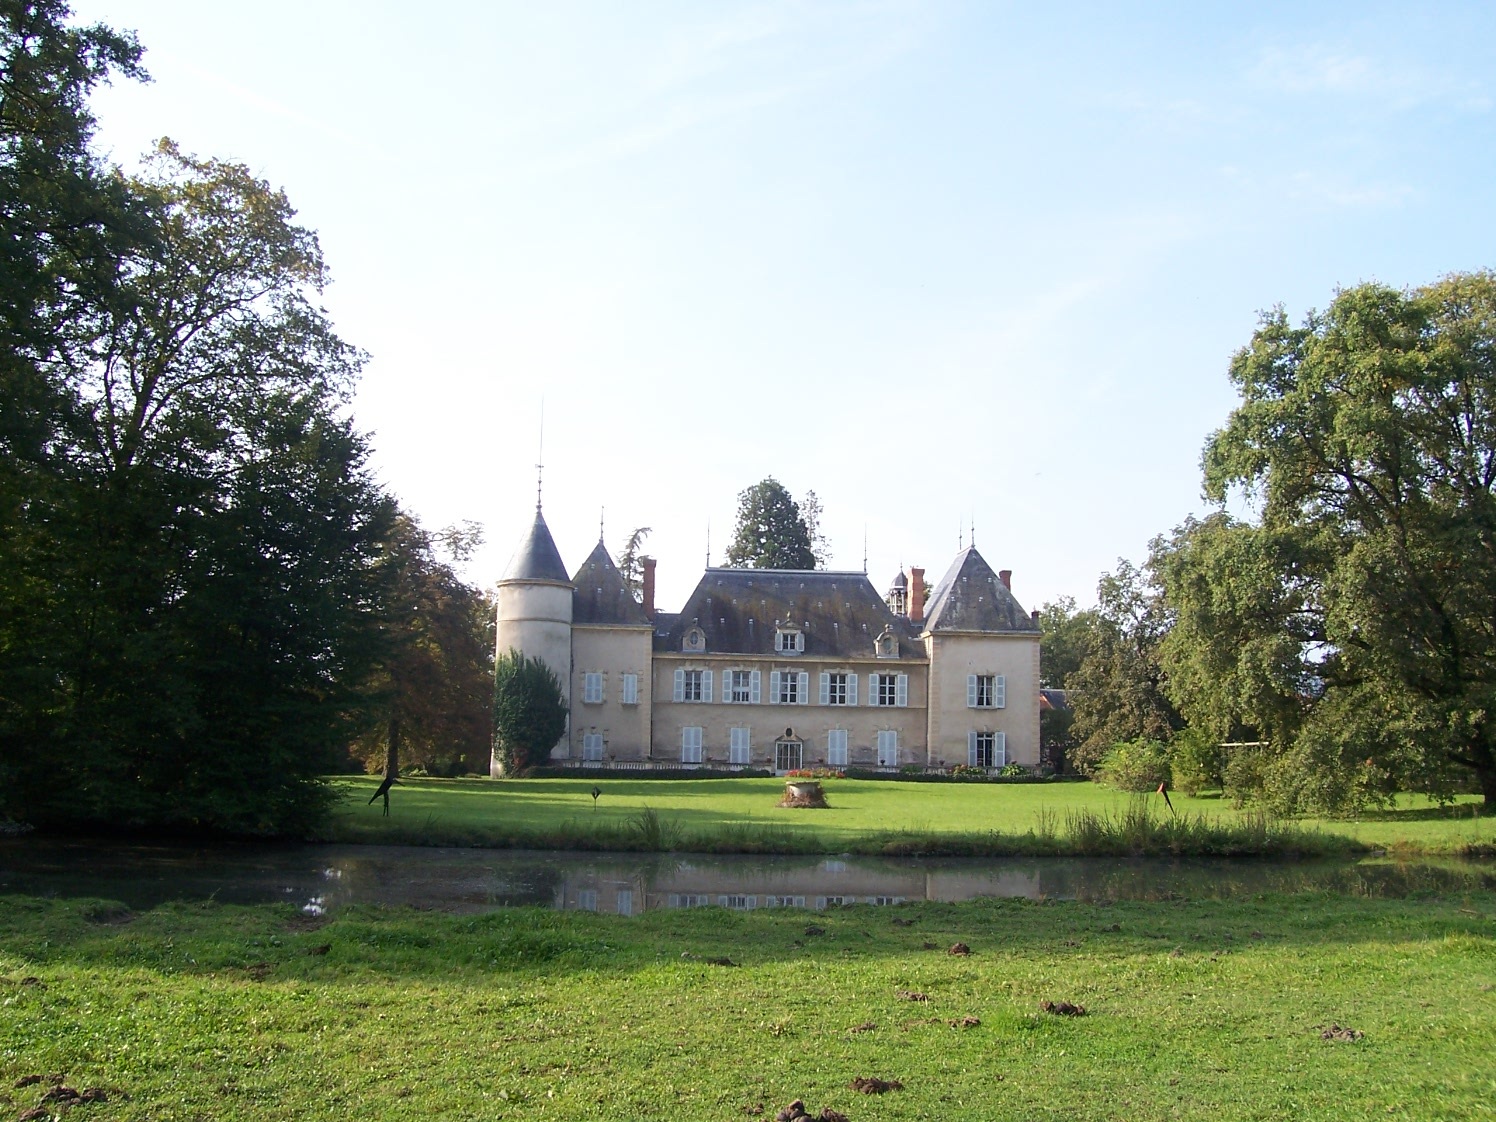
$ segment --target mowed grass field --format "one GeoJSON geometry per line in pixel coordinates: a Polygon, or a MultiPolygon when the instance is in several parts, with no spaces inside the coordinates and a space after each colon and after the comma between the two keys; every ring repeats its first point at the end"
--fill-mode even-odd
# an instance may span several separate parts
{"type": "Polygon", "coordinates": [[[310,921],[283,905],[168,904],[138,915],[106,902],[0,896],[0,1113],[11,1117],[88,1092],[69,1120],[452,1119],[768,1119],[794,1098],[857,1122],[900,1119],[1210,1120],[1491,1119],[1496,1096],[1496,896],[1474,876],[1469,889],[1408,901],[1314,895],[1107,905],[1002,900],[807,911],[694,908],[627,917],[521,909],[471,916],[361,908],[310,921]],[[881,1094],[861,1094],[852,1083],[869,1077],[902,1084],[881,1094]],[[1084,1006],[1082,1017],[1044,1012],[1043,1001],[1084,1006]]]}
{"type": "MultiPolygon", "coordinates": [[[[774,778],[674,780],[597,779],[590,776],[576,779],[405,779],[392,792],[390,817],[384,818],[381,804],[367,805],[378,780],[342,777],[335,781],[344,797],[327,831],[331,840],[398,843],[431,842],[510,845],[587,844],[589,836],[600,848],[624,848],[646,808],[677,831],[674,848],[773,850],[809,852],[876,851],[902,840],[996,834],[1018,837],[1050,831],[1061,850],[1069,816],[1117,818],[1143,807],[1160,820],[1171,817],[1160,796],[1131,796],[1095,783],[1009,784],[921,783],[835,779],[825,781],[829,809],[778,808],[785,781],[774,778]]],[[[1324,833],[1356,845],[1412,853],[1453,854],[1496,849],[1496,819],[1478,816],[1479,800],[1466,796],[1443,808],[1421,797],[1403,796],[1394,809],[1369,813],[1354,820],[1297,819],[1291,826],[1324,833]]],[[[1218,797],[1194,798],[1171,792],[1175,812],[1186,820],[1230,826],[1254,819],[1218,797]]]]}

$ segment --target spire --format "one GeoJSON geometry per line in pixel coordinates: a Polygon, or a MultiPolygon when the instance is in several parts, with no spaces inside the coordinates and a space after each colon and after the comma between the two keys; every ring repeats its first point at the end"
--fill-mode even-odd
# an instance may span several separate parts
{"type": "Polygon", "coordinates": [[[542,397],[540,407],[539,430],[536,468],[537,474],[537,495],[536,510],[538,516],[542,508],[543,449],[544,415],[544,398],[542,397]]]}

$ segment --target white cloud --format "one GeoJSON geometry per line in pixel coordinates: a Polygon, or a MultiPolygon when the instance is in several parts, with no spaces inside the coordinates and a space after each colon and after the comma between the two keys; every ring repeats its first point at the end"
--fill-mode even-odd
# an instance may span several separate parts
{"type": "Polygon", "coordinates": [[[1265,48],[1248,70],[1247,77],[1253,84],[1271,91],[1293,95],[1324,93],[1378,99],[1402,110],[1437,101],[1471,112],[1489,111],[1493,100],[1482,83],[1459,75],[1316,44],[1265,48]]]}

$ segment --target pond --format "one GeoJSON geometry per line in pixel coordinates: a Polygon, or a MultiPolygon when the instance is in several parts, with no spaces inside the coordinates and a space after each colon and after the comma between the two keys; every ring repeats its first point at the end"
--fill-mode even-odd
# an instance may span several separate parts
{"type": "Polygon", "coordinates": [[[140,911],[168,901],[286,902],[314,915],[356,903],[474,912],[528,904],[631,915],[662,908],[714,905],[731,908],[792,907],[809,909],[998,897],[1098,900],[1243,897],[1264,893],[1314,893],[1389,896],[1496,888],[1496,864],[1485,862],[1320,861],[1292,863],[1262,861],[1038,858],[970,859],[668,855],[337,845],[267,846],[208,848],[26,838],[0,841],[0,894],[104,898],[140,911]]]}

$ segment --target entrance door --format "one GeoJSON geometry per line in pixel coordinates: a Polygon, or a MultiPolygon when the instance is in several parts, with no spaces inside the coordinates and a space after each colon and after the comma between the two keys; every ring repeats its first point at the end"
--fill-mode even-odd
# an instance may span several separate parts
{"type": "Polygon", "coordinates": [[[798,770],[802,767],[803,751],[803,742],[796,740],[781,740],[776,742],[775,749],[775,770],[781,773],[793,770],[798,770]]]}

